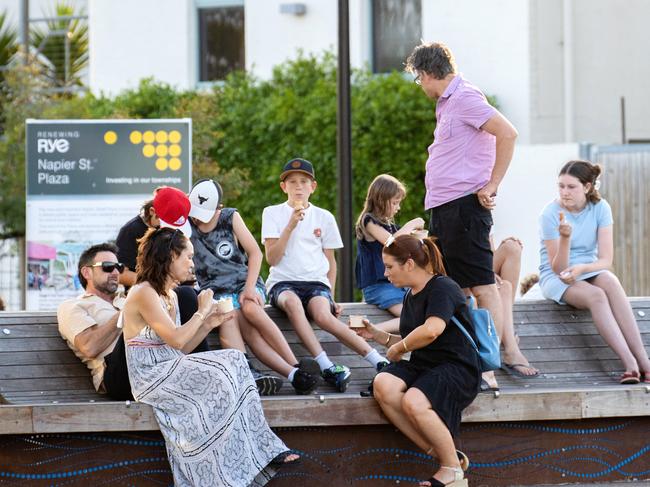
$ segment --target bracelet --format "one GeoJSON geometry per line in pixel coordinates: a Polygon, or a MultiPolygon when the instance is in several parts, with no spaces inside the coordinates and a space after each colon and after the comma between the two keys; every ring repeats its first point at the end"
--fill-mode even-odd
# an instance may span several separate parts
{"type": "Polygon", "coordinates": [[[386,347],[387,347],[389,343],[391,338],[391,334],[387,332],[386,331],[387,335],[387,339],[384,345],[386,347]]]}
{"type": "Polygon", "coordinates": [[[405,353],[409,353],[409,351],[406,344],[406,339],[405,337],[402,341],[402,343],[404,350],[405,353]]]}
{"type": "Polygon", "coordinates": [[[198,311],[193,314],[196,315],[200,317],[201,321],[204,321],[205,319],[205,315],[202,313],[198,311]]]}

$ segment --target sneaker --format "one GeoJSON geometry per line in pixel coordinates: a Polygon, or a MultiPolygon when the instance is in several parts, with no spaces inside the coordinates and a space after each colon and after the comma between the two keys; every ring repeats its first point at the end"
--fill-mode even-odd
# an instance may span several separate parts
{"type": "Polygon", "coordinates": [[[294,378],[292,384],[297,394],[302,395],[307,395],[314,391],[318,384],[318,379],[320,376],[320,368],[315,360],[310,358],[302,358],[299,364],[294,365],[299,370],[294,374],[294,378]]]}
{"type": "Polygon", "coordinates": [[[335,364],[331,367],[321,372],[323,379],[328,383],[336,388],[338,392],[345,392],[351,377],[351,373],[349,368],[345,366],[335,364]]]}
{"type": "Polygon", "coordinates": [[[281,388],[284,381],[280,378],[275,376],[264,374],[255,368],[250,362],[249,366],[260,396],[268,396],[277,394],[281,388]]]}
{"type": "Polygon", "coordinates": [[[390,362],[385,360],[377,363],[376,370],[378,373],[382,371],[382,369],[383,369],[390,364],[390,362]]]}

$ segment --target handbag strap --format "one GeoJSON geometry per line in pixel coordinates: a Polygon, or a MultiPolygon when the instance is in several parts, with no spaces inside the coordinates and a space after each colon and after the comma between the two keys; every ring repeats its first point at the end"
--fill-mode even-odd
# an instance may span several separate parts
{"type": "Polygon", "coordinates": [[[479,352],[478,348],[475,342],[468,332],[465,328],[455,316],[452,316],[452,320],[466,337],[470,342],[474,349],[478,352],[479,352]]]}

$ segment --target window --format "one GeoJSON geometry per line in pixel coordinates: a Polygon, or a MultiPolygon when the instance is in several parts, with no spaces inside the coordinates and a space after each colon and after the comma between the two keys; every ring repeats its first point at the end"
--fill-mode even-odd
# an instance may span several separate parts
{"type": "Polygon", "coordinates": [[[403,70],[405,60],[415,46],[421,43],[422,28],[421,9],[421,0],[373,0],[372,7],[373,43],[373,70],[377,73],[382,73],[394,70],[403,70]]]}
{"type": "Polygon", "coordinates": [[[200,70],[199,81],[212,81],[223,80],[230,71],[245,69],[244,13],[244,5],[231,6],[204,8],[199,8],[198,12],[200,57],[199,62],[200,70]]]}

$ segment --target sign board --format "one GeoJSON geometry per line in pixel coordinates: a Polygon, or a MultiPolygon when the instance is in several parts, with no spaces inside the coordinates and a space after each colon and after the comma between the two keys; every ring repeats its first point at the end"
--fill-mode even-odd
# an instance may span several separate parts
{"type": "Polygon", "coordinates": [[[136,215],[143,202],[152,198],[153,191],[160,186],[173,186],[188,192],[191,185],[191,119],[169,120],[26,120],[26,191],[27,287],[26,306],[28,310],[54,310],[63,299],[83,293],[77,275],[77,262],[82,251],[90,245],[115,239],[121,226],[136,215]]]}

